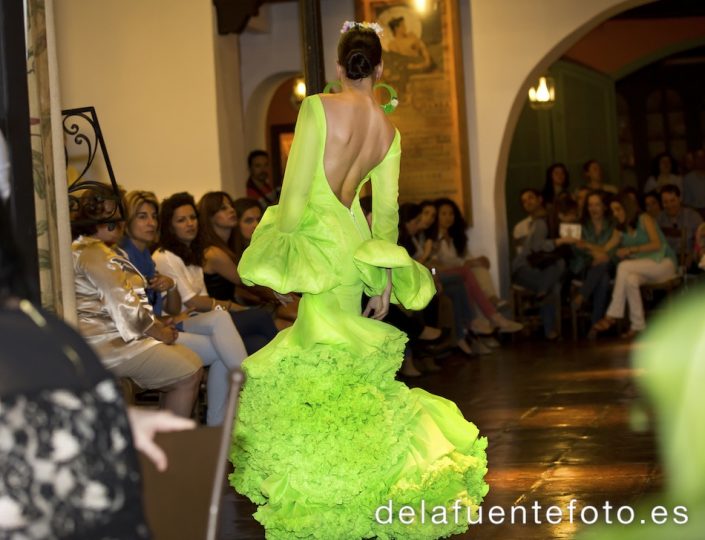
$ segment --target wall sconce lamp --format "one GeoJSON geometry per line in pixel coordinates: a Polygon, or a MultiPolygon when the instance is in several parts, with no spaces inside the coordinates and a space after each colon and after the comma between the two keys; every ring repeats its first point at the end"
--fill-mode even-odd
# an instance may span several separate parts
{"type": "Polygon", "coordinates": [[[306,96],[306,86],[305,81],[302,76],[295,78],[293,83],[292,90],[291,101],[293,106],[298,109],[306,96]]]}
{"type": "Polygon", "coordinates": [[[538,85],[529,89],[528,95],[531,108],[537,110],[541,110],[550,109],[555,103],[555,82],[551,77],[539,77],[538,85]]]}

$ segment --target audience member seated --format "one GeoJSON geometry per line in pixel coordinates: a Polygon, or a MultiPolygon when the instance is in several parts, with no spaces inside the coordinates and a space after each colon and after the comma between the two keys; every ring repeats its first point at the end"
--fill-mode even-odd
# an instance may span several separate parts
{"type": "Polygon", "coordinates": [[[664,187],[668,185],[676,185],[681,192],[683,189],[682,177],[677,174],[677,164],[674,158],[669,154],[664,152],[658,155],[652,160],[651,169],[651,173],[644,186],[644,193],[654,190],[659,191],[664,187]]]}
{"type": "Polygon", "coordinates": [[[660,195],[657,191],[653,190],[648,192],[644,196],[644,200],[643,207],[646,213],[650,215],[654,219],[658,222],[659,219],[662,212],[661,199],[660,195]]]}
{"type": "MultiPolygon", "coordinates": [[[[0,441],[0,501],[0,536],[6,539],[88,539],[109,538],[138,540],[152,538],[144,516],[140,468],[134,448],[140,449],[162,472],[167,466],[166,456],[153,440],[156,433],[194,428],[193,420],[175,416],[171,412],[131,408],[127,413],[117,382],[98,357],[74,329],[26,299],[31,287],[22,249],[18,246],[10,218],[10,186],[2,171],[9,173],[10,165],[0,148],[0,326],[0,441]]],[[[0,147],[5,143],[0,133],[0,147]]]]}
{"type": "MultiPolygon", "coordinates": [[[[685,230],[686,240],[685,266],[688,268],[693,264],[693,258],[692,248],[694,245],[695,233],[697,229],[703,221],[699,213],[691,208],[683,206],[681,199],[681,193],[678,187],[674,185],[666,185],[661,190],[661,199],[663,210],[657,221],[662,230],[672,229],[681,231],[685,230]]],[[[670,234],[666,237],[672,249],[679,256],[682,251],[680,237],[670,234]]]]}
{"type": "Polygon", "coordinates": [[[128,259],[111,248],[122,236],[123,225],[118,197],[109,186],[96,185],[83,192],[78,206],[72,213],[72,248],[79,332],[98,354],[106,367],[117,377],[131,378],[142,389],[156,389],[164,394],[163,406],[178,415],[186,417],[191,416],[202,374],[202,362],[198,355],[186,347],[175,343],[178,336],[176,330],[156,320],[146,297],[144,278],[128,259]]]}
{"type": "Polygon", "coordinates": [[[555,198],[560,194],[569,192],[569,173],[566,167],[563,163],[555,163],[547,168],[545,182],[542,193],[543,200],[546,207],[553,204],[555,198]]]}
{"type": "Polygon", "coordinates": [[[675,277],[677,265],[674,252],[666,241],[662,231],[650,215],[641,212],[631,197],[621,194],[610,205],[619,234],[604,247],[606,251],[617,248],[616,255],[619,260],[611,302],[605,316],[593,326],[593,333],[604,332],[614,325],[617,319],[624,318],[626,304],[629,308],[630,330],[622,337],[633,338],[646,327],[640,287],[645,284],[663,282],[675,277]]]}
{"type": "Polygon", "coordinates": [[[247,190],[247,197],[256,200],[262,209],[266,209],[267,207],[278,203],[281,192],[281,187],[273,184],[270,177],[269,156],[267,152],[263,150],[253,150],[248,156],[249,177],[246,184],[247,190]]]}
{"type": "MultiPolygon", "coordinates": [[[[476,304],[486,319],[486,321],[474,320],[470,328],[477,333],[482,333],[487,320],[492,328],[498,328],[500,332],[506,332],[510,333],[519,331],[524,327],[520,323],[507,319],[499,312],[481,286],[473,270],[480,267],[486,274],[489,268],[489,260],[485,257],[473,257],[469,252],[467,246],[467,237],[465,221],[460,210],[452,200],[443,198],[435,201],[437,212],[437,218],[435,223],[429,231],[429,237],[426,242],[433,244],[432,256],[429,264],[436,268],[439,273],[441,282],[445,288],[449,276],[462,278],[465,288],[470,300],[476,304]]],[[[497,296],[491,283],[491,278],[487,277],[485,281],[489,281],[492,288],[492,295],[498,303],[497,296]]]]}
{"type": "Polygon", "coordinates": [[[242,283],[237,270],[237,265],[261,217],[261,209],[255,199],[241,199],[240,205],[241,219],[230,196],[224,192],[209,192],[202,197],[198,204],[199,220],[199,232],[204,253],[203,269],[206,286],[209,295],[218,300],[232,300],[239,304],[262,308],[275,317],[275,324],[280,330],[290,325],[296,318],[298,303],[296,295],[280,295],[268,288],[259,286],[247,287],[242,283]],[[246,240],[242,233],[243,227],[249,236],[246,240]]]}
{"type": "Polygon", "coordinates": [[[526,236],[518,238],[519,244],[517,254],[512,262],[512,280],[517,284],[535,293],[541,304],[541,315],[545,337],[551,340],[558,339],[557,320],[556,306],[560,304],[561,281],[565,268],[565,264],[561,256],[554,253],[555,247],[576,242],[575,238],[566,238],[550,239],[541,195],[534,189],[526,189],[521,192],[522,206],[530,219],[526,236]]]}
{"type": "Polygon", "coordinates": [[[588,195],[586,208],[581,221],[581,240],[573,246],[574,256],[570,265],[571,272],[583,282],[571,301],[577,309],[586,301],[592,298],[592,310],[591,325],[595,324],[604,316],[609,299],[610,291],[610,276],[612,272],[612,263],[613,249],[608,251],[604,248],[609,245],[616,245],[618,234],[609,214],[608,195],[604,192],[593,191],[588,195]]]}
{"type": "Polygon", "coordinates": [[[147,297],[156,316],[160,317],[165,313],[176,316],[167,320],[179,330],[177,342],[196,352],[209,369],[207,383],[207,425],[221,425],[225,416],[229,389],[230,371],[241,365],[247,354],[244,344],[228,313],[224,311],[212,311],[200,314],[185,312],[181,313],[181,298],[175,283],[170,277],[158,274],[149,249],[156,241],[159,223],[158,216],[158,202],[154,193],[142,191],[131,191],[125,197],[126,221],[125,234],[119,244],[135,266],[148,281],[146,285],[147,297]]]}
{"type": "MultiPolygon", "coordinates": [[[[578,210],[578,204],[569,193],[563,193],[556,197],[554,203],[551,207],[550,212],[546,209],[549,238],[558,238],[565,235],[561,234],[563,224],[576,225],[580,223],[580,214],[578,210]]],[[[567,262],[572,256],[573,252],[568,244],[565,244],[557,249],[557,253],[561,255],[567,262]]]]}
{"type": "Polygon", "coordinates": [[[604,183],[603,176],[603,169],[597,160],[592,159],[587,161],[583,166],[583,170],[585,181],[585,187],[592,191],[602,190],[611,193],[616,194],[618,191],[617,187],[611,184],[604,183]]]}
{"type": "MultiPolygon", "coordinates": [[[[443,330],[425,324],[423,317],[409,316],[396,306],[391,303],[386,321],[393,326],[407,333],[411,342],[422,347],[431,347],[442,344],[447,335],[443,330]]],[[[472,319],[472,312],[462,283],[459,279],[450,289],[450,298],[453,302],[453,295],[460,295],[457,307],[453,305],[456,326],[455,330],[456,340],[456,346],[460,352],[468,356],[476,354],[492,352],[480,346],[479,342],[474,343],[471,337],[467,336],[467,326],[472,319]]],[[[421,217],[420,206],[412,203],[404,203],[399,208],[399,245],[405,248],[413,258],[415,247],[413,238],[418,232],[423,221],[421,217]]],[[[412,377],[420,374],[414,365],[410,350],[405,354],[401,374],[412,377]]],[[[368,195],[360,199],[360,206],[370,228],[372,228],[372,197],[368,195]]],[[[449,294],[442,286],[436,274],[433,278],[436,284],[439,294],[449,294]]],[[[427,363],[423,366],[426,371],[433,371],[437,369],[433,363],[427,363]]],[[[423,312],[438,308],[437,303],[433,301],[423,312]]]]}
{"type": "Polygon", "coordinates": [[[415,249],[413,257],[424,265],[431,257],[433,244],[426,242],[427,238],[426,236],[427,232],[436,221],[437,214],[437,210],[433,201],[429,200],[425,200],[419,203],[421,211],[417,234],[412,235],[412,239],[415,249]]]}
{"type": "Polygon", "coordinates": [[[684,176],[683,180],[683,203],[698,210],[703,215],[705,215],[705,149],[700,149],[694,152],[693,165],[693,169],[684,176]]]}
{"type": "Polygon", "coordinates": [[[694,249],[695,257],[695,261],[699,270],[701,271],[705,270],[705,222],[698,227],[696,234],[696,239],[694,249]]]}
{"type": "Polygon", "coordinates": [[[199,227],[196,206],[192,196],[187,193],[178,193],[164,200],[161,206],[160,235],[159,249],[154,252],[153,256],[158,272],[171,278],[175,281],[182,300],[182,311],[190,311],[207,312],[215,310],[224,310],[229,312],[235,325],[245,344],[248,354],[252,354],[267,344],[276,334],[276,327],[268,314],[264,311],[256,308],[248,309],[230,300],[219,300],[208,295],[204,280],[202,264],[203,260],[203,252],[198,233],[199,227]]]}
{"type": "MultiPolygon", "coordinates": [[[[253,285],[249,286],[243,284],[236,286],[236,299],[248,305],[260,305],[267,303],[275,308],[277,326],[284,328],[291,325],[297,318],[300,296],[296,294],[282,295],[266,287],[253,285]]],[[[237,219],[237,227],[233,230],[236,261],[238,262],[249,245],[254,233],[262,218],[262,208],[251,198],[239,198],[233,204],[237,219]]]]}

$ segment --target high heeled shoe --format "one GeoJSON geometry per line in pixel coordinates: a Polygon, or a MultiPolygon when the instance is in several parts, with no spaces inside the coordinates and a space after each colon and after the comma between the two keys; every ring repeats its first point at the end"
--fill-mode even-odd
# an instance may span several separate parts
{"type": "Polygon", "coordinates": [[[593,339],[598,335],[605,332],[611,328],[616,324],[616,320],[608,317],[604,317],[596,322],[592,327],[588,334],[588,338],[593,339]]]}
{"type": "Polygon", "coordinates": [[[444,327],[440,329],[440,333],[438,337],[431,339],[424,339],[418,338],[417,342],[425,347],[438,345],[442,343],[448,339],[451,331],[450,328],[444,327]]]}

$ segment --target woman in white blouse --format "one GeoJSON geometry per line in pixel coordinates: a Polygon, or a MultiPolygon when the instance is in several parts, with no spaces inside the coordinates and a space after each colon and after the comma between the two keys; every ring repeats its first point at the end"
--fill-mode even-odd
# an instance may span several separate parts
{"type": "Polygon", "coordinates": [[[174,279],[182,300],[182,311],[194,310],[200,312],[215,310],[224,310],[229,312],[236,327],[245,344],[248,354],[252,354],[264,346],[276,336],[277,330],[272,319],[266,311],[257,308],[248,309],[230,300],[218,300],[208,295],[203,274],[203,251],[199,236],[199,227],[197,210],[193,197],[187,193],[178,193],[162,201],[160,215],[160,247],[152,254],[159,273],[174,279]]]}

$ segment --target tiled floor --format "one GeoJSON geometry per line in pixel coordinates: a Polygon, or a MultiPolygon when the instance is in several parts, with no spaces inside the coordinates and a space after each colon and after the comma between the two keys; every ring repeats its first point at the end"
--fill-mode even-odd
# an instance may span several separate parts
{"type": "MultiPolygon", "coordinates": [[[[576,499],[576,514],[586,505],[603,506],[606,500],[615,507],[625,504],[634,505],[658,489],[661,481],[653,434],[635,432],[629,426],[630,410],[638,395],[629,364],[629,346],[619,342],[591,344],[566,341],[561,343],[521,342],[507,344],[492,355],[470,360],[454,357],[446,360],[440,373],[414,380],[413,384],[455,401],[468,419],[472,420],[489,440],[489,493],[483,505],[485,513],[493,506],[502,506],[508,513],[512,504],[525,506],[531,518],[535,501],[544,509],[555,504],[567,508],[571,499],[576,499]]],[[[575,523],[549,524],[543,518],[540,525],[494,525],[486,522],[472,527],[469,532],[455,538],[544,540],[573,538],[580,527],[575,523]]],[[[229,492],[224,499],[222,539],[259,539],[264,537],[262,529],[251,517],[254,507],[246,500],[229,492]]]]}

